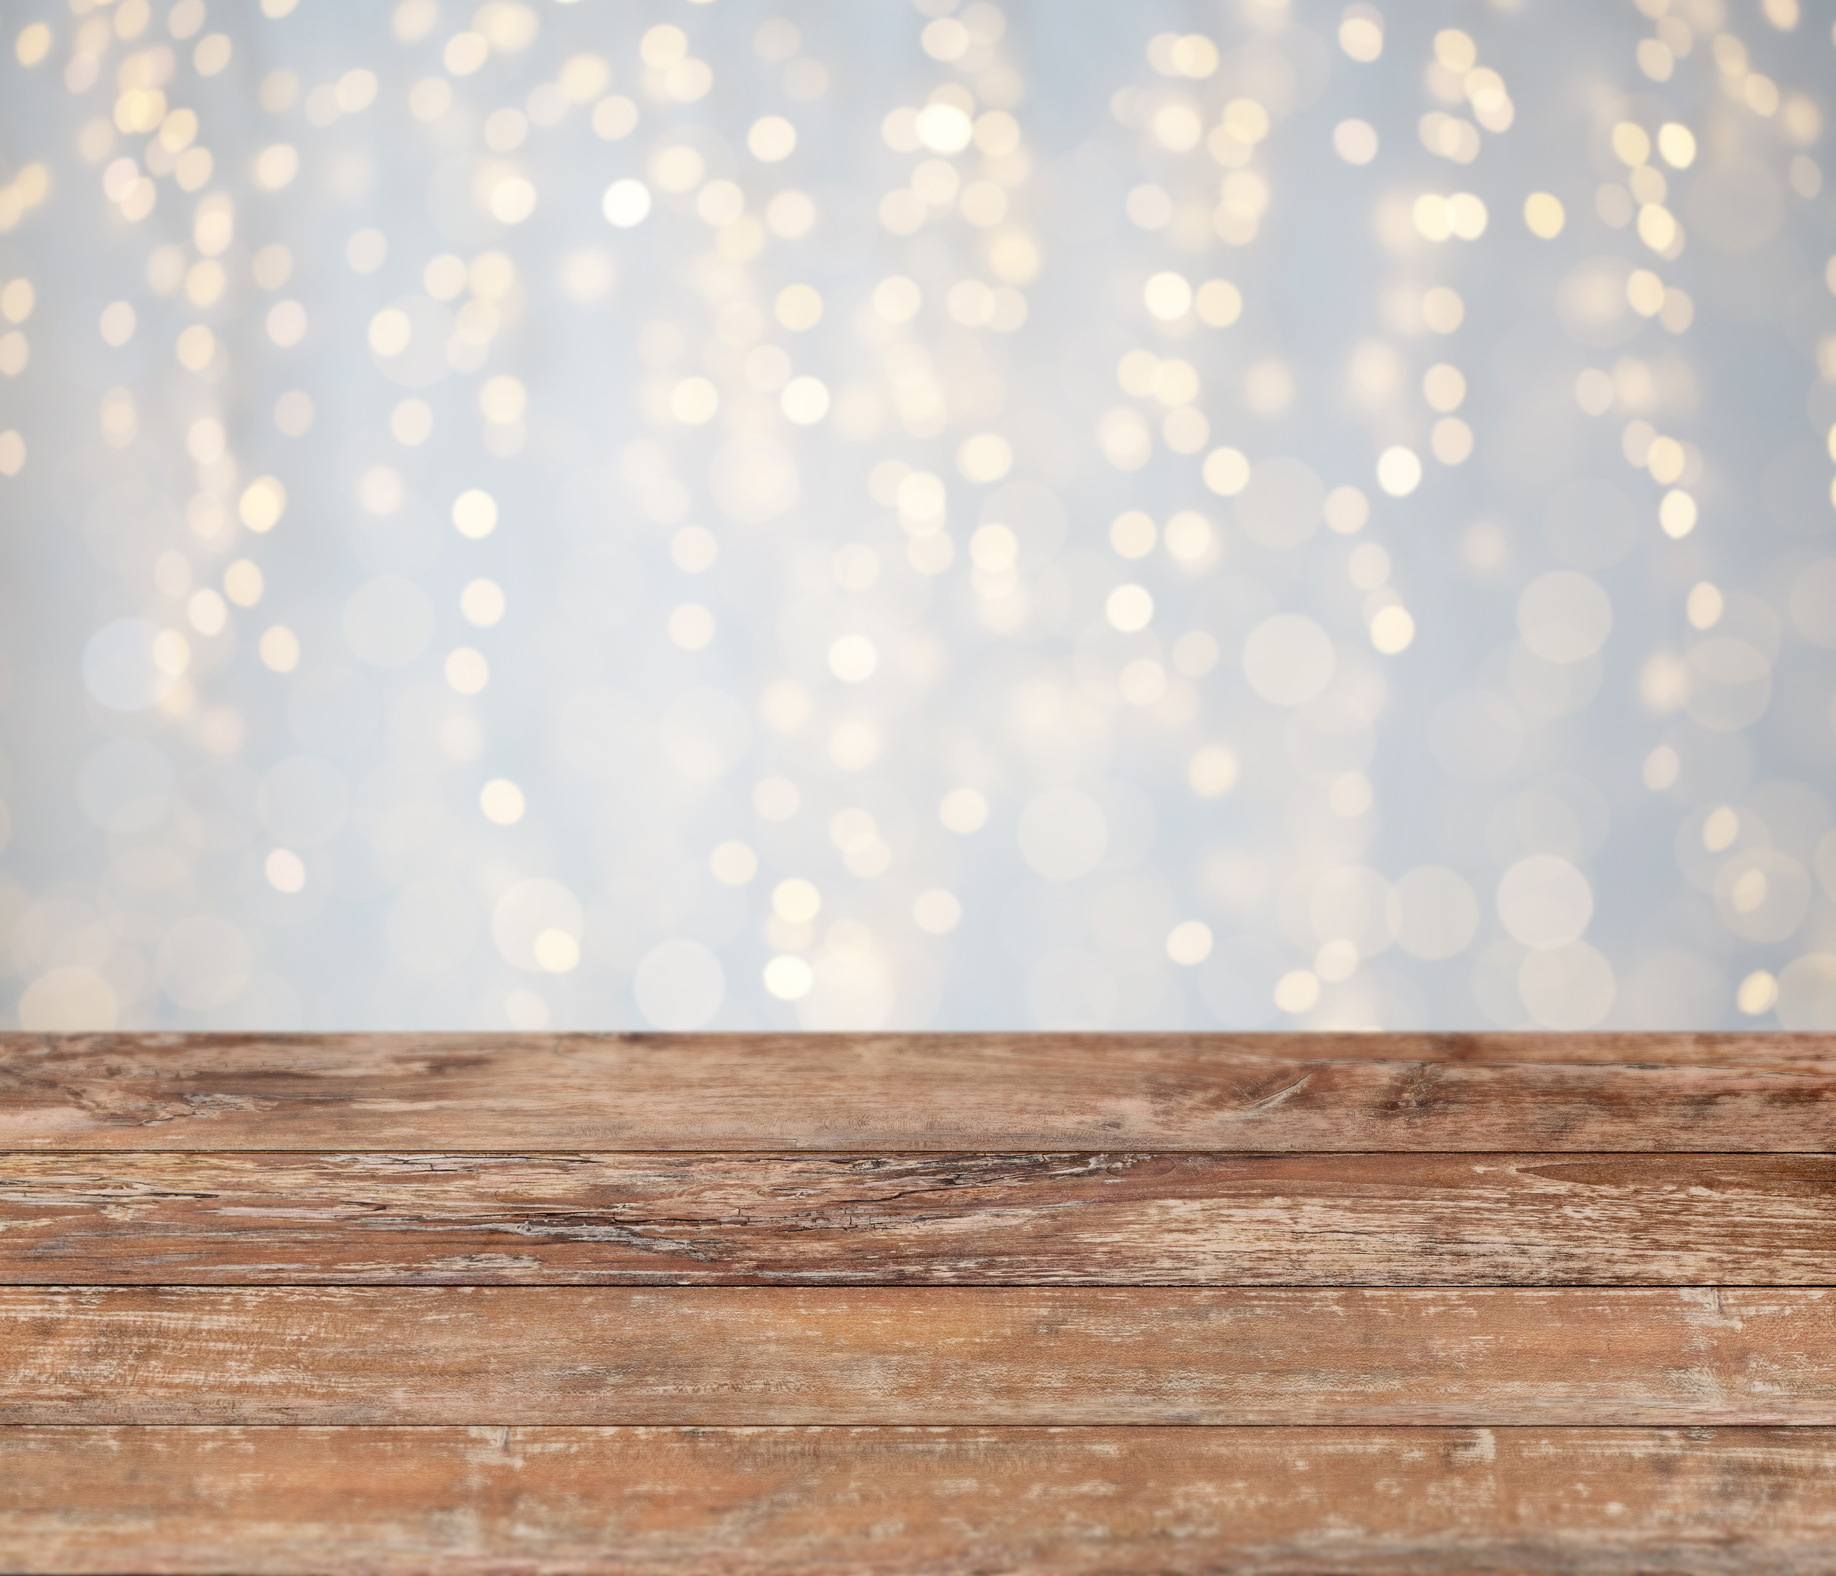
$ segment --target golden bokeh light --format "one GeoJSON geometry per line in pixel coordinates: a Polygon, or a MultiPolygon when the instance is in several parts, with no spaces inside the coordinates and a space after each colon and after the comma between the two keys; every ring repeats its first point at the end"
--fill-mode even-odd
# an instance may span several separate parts
{"type": "Polygon", "coordinates": [[[1645,0],[1604,31],[1571,6],[1428,25],[1364,1],[1260,3],[1162,30],[1124,6],[1069,20],[980,0],[886,11],[870,51],[792,18],[640,1],[610,34],[581,7],[393,0],[369,43],[304,6],[84,1],[14,20],[0,78],[0,502],[19,525],[0,660],[0,928],[11,943],[0,995],[25,1028],[390,1022],[429,1027],[1500,1027],[1836,1027],[1836,714],[1836,317],[1824,85],[1801,3],[1768,0],[1747,16],[1645,0]]]}

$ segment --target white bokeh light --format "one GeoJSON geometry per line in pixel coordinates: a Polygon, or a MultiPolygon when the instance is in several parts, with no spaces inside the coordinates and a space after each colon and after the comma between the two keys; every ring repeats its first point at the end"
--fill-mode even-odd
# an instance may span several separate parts
{"type": "Polygon", "coordinates": [[[22,15],[0,59],[0,710],[0,1007],[24,1028],[1437,1028],[1836,1027],[1836,445],[1828,73],[1794,7],[1555,7],[1421,29],[1397,11],[1303,0],[1162,22],[1136,7],[878,6],[841,29],[722,6],[494,6],[474,17],[404,0],[357,28],[307,7],[186,4],[22,15]]]}

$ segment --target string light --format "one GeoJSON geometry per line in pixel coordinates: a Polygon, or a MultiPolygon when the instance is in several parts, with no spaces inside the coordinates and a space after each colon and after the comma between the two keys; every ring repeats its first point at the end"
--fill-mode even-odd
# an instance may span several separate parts
{"type": "Polygon", "coordinates": [[[1835,716],[1835,270],[1808,263],[1829,227],[1820,72],[1780,31],[1693,0],[1640,4],[1631,43],[1504,16],[1480,32],[1391,30],[1377,4],[1266,3],[1184,35],[1115,7],[1074,37],[1051,14],[924,0],[856,59],[790,21],[639,4],[611,35],[589,7],[393,5],[390,49],[371,58],[311,9],[72,4],[15,22],[0,64],[0,482],[15,608],[0,636],[0,1001],[24,1027],[1379,1027],[1836,1026],[1835,716]]]}

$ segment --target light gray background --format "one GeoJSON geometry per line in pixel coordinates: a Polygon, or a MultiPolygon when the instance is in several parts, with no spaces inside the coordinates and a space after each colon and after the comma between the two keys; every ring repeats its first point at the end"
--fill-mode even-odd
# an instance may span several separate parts
{"type": "Polygon", "coordinates": [[[0,287],[30,281],[1,347],[0,710],[0,1010],[32,1027],[1836,1027],[1836,555],[1828,431],[1836,416],[1832,206],[1821,177],[1835,53],[1824,13],[1779,3],[1391,5],[1375,61],[1347,54],[1340,7],[1315,3],[981,5],[669,3],[409,8],[304,0],[287,14],[118,3],[92,12],[9,2],[0,83],[0,287]],[[986,227],[940,202],[906,235],[883,217],[933,151],[900,151],[882,128],[939,96],[1015,120],[1020,153],[949,155],[961,181],[1001,187],[1007,215],[986,227]],[[1454,27],[1505,84],[1512,118],[1461,163],[1424,146],[1423,116],[1475,117],[1434,36],[1454,27]],[[1641,240],[1614,126],[1690,128],[1689,168],[1649,155],[1683,244],[1667,258],[1641,240]],[[474,290],[436,308],[427,264],[495,252],[514,265],[487,341],[451,365],[444,338],[474,290]],[[145,131],[97,130],[137,80],[195,113],[211,176],[186,192],[145,131]],[[1124,356],[1186,361],[1209,436],[1168,443],[1162,402],[1118,380],[1124,356]],[[732,181],[755,226],[785,190],[814,202],[808,233],[723,231],[696,209],[709,180],[732,181]],[[1166,144],[1187,104],[1207,135],[1245,98],[1270,122],[1239,167],[1166,144]],[[1157,320],[1143,292],[1161,272],[1239,289],[1234,324],[1157,320]],[[1442,362],[1463,374],[1471,457],[1436,460],[1423,376],[1442,362]],[[188,300],[199,206],[227,196],[235,217],[217,300],[188,300]],[[940,479],[951,562],[900,518],[889,461],[940,479]],[[1670,538],[1645,454],[1655,434],[1682,444],[1696,528],[1670,538]],[[1461,191],[1485,203],[1484,234],[1433,242],[1413,225],[1416,199],[1461,191]],[[952,287],[1008,277],[1025,322],[968,327],[949,312],[952,287]],[[554,111],[567,62],[589,52],[610,65],[604,92],[554,111]],[[274,475],[288,503],[268,533],[235,522],[244,489],[274,475]],[[798,425],[773,384],[787,372],[825,385],[830,414],[798,425]],[[1213,220],[1243,171],[1267,193],[1254,233],[1213,220]],[[453,500],[472,487],[495,497],[500,523],[481,540],[453,528],[453,500]],[[1167,76],[1166,33],[1212,40],[1215,72],[1167,76]],[[411,298],[412,354],[374,353],[376,315],[411,298]],[[601,197],[625,178],[654,189],[642,223],[609,224],[601,197]],[[244,558],[264,580],[253,607],[199,603],[244,558]],[[1229,446],[1253,468],[1241,496],[1206,486],[1206,456],[1229,446]],[[1165,544],[1182,510],[1205,517],[1214,546],[1184,563],[1165,544]],[[787,159],[755,158],[747,129],[774,114],[797,130],[787,159]],[[1633,269],[1688,297],[1648,319],[1627,304],[1633,269]],[[1370,503],[1360,530],[1324,525],[1322,494],[1352,486],[1370,503]],[[820,323],[785,329],[773,304],[793,284],[821,293],[820,323]],[[460,592],[481,577],[504,589],[502,621],[468,624],[460,592]],[[1395,446],[1421,456],[1421,484],[1389,496],[1377,460],[1395,446]],[[1146,557],[1118,553],[1111,522],[1136,509],[1157,527],[1146,557]],[[907,323],[876,313],[876,288],[899,275],[922,297],[907,323]],[[444,675],[456,647],[483,654],[489,682],[465,696],[444,675]],[[1335,126],[1358,118],[1378,135],[1367,165],[1335,153],[1335,126]],[[516,421],[490,423],[480,400],[505,376],[527,397],[516,421]],[[1371,632],[1387,605],[1408,610],[1413,641],[1386,653],[1371,632]],[[525,811],[501,826],[480,805],[493,779],[515,783],[525,811]],[[507,224],[488,205],[504,180],[527,181],[534,208],[507,224]],[[968,788],[987,806],[979,828],[953,831],[939,806],[968,788]],[[409,398],[429,407],[432,436],[404,444],[390,417],[409,398]],[[702,179],[663,191],[658,159],[695,149],[702,179]],[[628,135],[596,134],[593,98],[635,105],[628,135]],[[200,371],[180,365],[180,335],[201,322],[217,346],[200,371]],[[534,112],[516,146],[490,150],[487,116],[534,112]],[[693,377],[719,395],[704,424],[672,413],[693,377]],[[1565,205],[1553,240],[1526,227],[1531,192],[1565,205]],[[499,40],[476,72],[450,72],[470,28],[499,40]],[[1437,286],[1464,305],[1452,333],[1421,322],[1437,286]],[[1004,476],[959,456],[984,434],[1007,445],[1004,476]],[[292,180],[262,189],[262,149],[296,150],[292,180]],[[286,674],[259,654],[273,625],[299,642],[286,674]],[[712,86],[667,67],[672,26],[712,86]],[[256,258],[279,243],[292,271],[264,289],[256,258]],[[305,312],[297,344],[270,332],[280,302],[305,312]],[[48,55],[25,66],[14,42],[45,21],[48,55]],[[103,314],[125,301],[134,332],[110,345],[103,314]],[[197,51],[221,33],[229,62],[204,76],[197,51]]]}

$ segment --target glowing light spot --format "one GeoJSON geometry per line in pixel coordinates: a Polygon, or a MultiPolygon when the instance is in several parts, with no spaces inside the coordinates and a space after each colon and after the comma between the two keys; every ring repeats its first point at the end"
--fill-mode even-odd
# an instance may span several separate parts
{"type": "Polygon", "coordinates": [[[1223,279],[1208,280],[1198,288],[1195,299],[1197,314],[1203,322],[1212,327],[1229,327],[1240,318],[1243,307],[1243,297],[1235,285],[1223,279]]]}
{"type": "Polygon", "coordinates": [[[605,192],[601,208],[608,222],[619,228],[631,228],[641,223],[650,212],[652,201],[648,188],[638,180],[627,178],[612,183],[605,192]]]}
{"type": "Polygon", "coordinates": [[[1375,158],[1379,150],[1379,138],[1375,129],[1363,119],[1348,119],[1338,123],[1333,132],[1333,147],[1342,159],[1355,166],[1369,165],[1375,158]]]}
{"type": "Polygon", "coordinates": [[[49,53],[52,43],[52,31],[43,21],[27,25],[18,35],[15,42],[15,55],[20,64],[29,68],[42,62],[49,53]]]}
{"type": "Polygon", "coordinates": [[[290,850],[276,847],[267,855],[263,867],[265,876],[271,886],[278,892],[291,895],[302,891],[306,884],[307,874],[304,863],[298,854],[290,850]]]}
{"type": "Polygon", "coordinates": [[[1694,161],[1697,149],[1696,140],[1689,128],[1679,123],[1671,122],[1661,126],[1658,136],[1658,149],[1665,162],[1678,169],[1688,168],[1694,161]]]}
{"type": "Polygon", "coordinates": [[[276,477],[264,476],[251,483],[242,493],[238,505],[238,516],[248,529],[259,534],[272,530],[282,517],[286,508],[287,496],[285,488],[276,477]]]}
{"type": "Polygon", "coordinates": [[[812,376],[801,376],[792,379],[786,384],[780,396],[780,407],[788,420],[797,425],[813,425],[823,420],[830,410],[831,398],[828,388],[821,380],[812,376]]]}
{"type": "Polygon", "coordinates": [[[1736,994],[1737,1004],[1741,1012],[1748,1016],[1761,1016],[1773,1010],[1778,998],[1778,982],[1774,975],[1764,970],[1757,970],[1742,978],[1736,994]]]}
{"type": "Polygon", "coordinates": [[[756,854],[745,842],[730,840],[721,843],[712,850],[709,863],[711,872],[722,884],[736,887],[748,884],[757,873],[758,861],[756,854]]]}
{"type": "Polygon", "coordinates": [[[1423,473],[1420,458],[1407,447],[1395,446],[1382,451],[1377,466],[1377,480],[1383,491],[1393,497],[1406,496],[1414,491],[1420,483],[1423,473]]]}
{"type": "Polygon", "coordinates": [[[961,835],[973,833],[986,824],[989,810],[986,798],[974,788],[960,787],[952,790],[944,796],[939,807],[939,818],[946,829],[961,835]]]}
{"type": "Polygon", "coordinates": [[[796,332],[806,331],[816,326],[823,314],[823,304],[821,296],[812,286],[796,283],[779,292],[775,305],[775,314],[779,323],[786,328],[796,332]]]}
{"type": "Polygon", "coordinates": [[[720,408],[720,394],[711,380],[697,376],[683,379],[676,383],[670,393],[669,402],[671,413],[686,425],[701,425],[711,420],[720,408]]]}
{"type": "Polygon", "coordinates": [[[1371,620],[1370,633],[1374,647],[1383,654],[1394,655],[1406,649],[1413,642],[1415,631],[1414,621],[1407,610],[1397,604],[1379,610],[1371,620]]]}
{"type": "Polygon", "coordinates": [[[1175,926],[1166,939],[1166,954],[1175,963],[1189,968],[1203,962],[1211,955],[1213,947],[1213,935],[1209,926],[1200,921],[1187,921],[1175,926]]]}
{"type": "Polygon", "coordinates": [[[1686,492],[1674,489],[1666,493],[1660,504],[1659,515],[1660,524],[1666,535],[1674,539],[1680,539],[1688,535],[1695,527],[1698,517],[1697,506],[1692,496],[1686,492]]]}
{"type": "Polygon", "coordinates": [[[461,535],[476,540],[489,536],[498,524],[499,514],[495,499],[488,493],[480,489],[467,489],[456,498],[451,511],[454,525],[461,535]]]}
{"type": "Polygon", "coordinates": [[[900,324],[911,321],[917,314],[922,304],[922,293],[915,282],[905,276],[890,276],[879,283],[872,294],[875,311],[889,323],[900,324]]]}
{"type": "Polygon", "coordinates": [[[1648,160],[1652,150],[1651,138],[1645,130],[1632,122],[1619,122],[1613,129],[1610,137],[1615,156],[1630,168],[1644,165],[1648,160]]]}
{"type": "Polygon", "coordinates": [[[1274,1004],[1284,1013],[1299,1014],[1308,1011],[1318,1002],[1321,992],[1320,979],[1310,970],[1293,970],[1282,975],[1275,985],[1273,996],[1274,1004]]]}
{"type": "Polygon", "coordinates": [[[495,778],[486,782],[481,789],[479,801],[481,813],[493,824],[501,826],[514,825],[522,819],[526,810],[526,800],[522,789],[509,779],[495,778]]]}
{"type": "Polygon", "coordinates": [[[805,924],[815,919],[822,909],[821,894],[814,884],[802,878],[790,878],[779,883],[774,889],[772,897],[772,909],[780,919],[792,924],[805,924]]]}
{"type": "Polygon", "coordinates": [[[1361,4],[1348,7],[1338,29],[1338,40],[1341,48],[1350,59],[1362,63],[1375,62],[1382,54],[1384,38],[1383,18],[1373,5],[1361,4]]]}
{"type": "Polygon", "coordinates": [[[772,958],[764,967],[762,979],[767,993],[776,999],[789,1002],[797,1001],[807,996],[814,984],[814,974],[807,961],[794,955],[784,954],[772,958]]]}
{"type": "Polygon", "coordinates": [[[1362,529],[1369,519],[1370,509],[1368,499],[1356,487],[1340,486],[1328,493],[1323,504],[1323,514],[1329,528],[1338,534],[1353,534],[1362,529]]]}
{"type": "Polygon", "coordinates": [[[405,311],[391,306],[379,312],[371,319],[368,331],[368,343],[377,356],[388,358],[399,356],[408,348],[413,332],[412,322],[405,311]]]}
{"type": "Polygon", "coordinates": [[[1214,450],[1207,456],[1203,468],[1203,479],[1210,490],[1223,496],[1233,496],[1242,492],[1250,477],[1250,468],[1247,458],[1236,449],[1227,447],[1214,450]]]}
{"type": "Polygon", "coordinates": [[[958,153],[967,147],[973,136],[973,124],[968,115],[953,103],[931,103],[918,112],[914,126],[916,137],[923,146],[938,154],[949,155],[958,153]]]}
{"type": "Polygon", "coordinates": [[[299,157],[295,148],[288,144],[275,144],[263,149],[256,158],[254,172],[255,183],[265,191],[279,191],[291,183],[299,170],[299,157]]]}
{"type": "Polygon", "coordinates": [[[1140,511],[1129,511],[1116,518],[1110,529],[1110,542],[1115,551],[1124,558],[1135,559],[1144,557],[1151,553],[1158,539],[1158,532],[1151,518],[1140,511]]]}
{"type": "Polygon", "coordinates": [[[1722,852],[1732,846],[1739,834],[1740,818],[1737,812],[1728,806],[1720,806],[1708,814],[1704,821],[1701,836],[1704,849],[1709,852],[1722,852]]]}
{"type": "Polygon", "coordinates": [[[680,649],[693,652],[705,649],[713,642],[716,632],[715,616],[705,607],[697,603],[683,603],[671,611],[667,626],[670,639],[680,649]]]}
{"type": "Polygon", "coordinates": [[[1531,194],[1525,201],[1524,214],[1526,225],[1532,234],[1542,239],[1553,239],[1562,233],[1566,220],[1563,204],[1551,194],[1539,191],[1531,194]]]}
{"type": "Polygon", "coordinates": [[[975,483],[990,484],[1006,476],[1013,464],[1012,449],[1006,439],[995,433],[985,433],[970,437],[958,448],[957,459],[958,469],[965,478],[975,483]]]}
{"type": "Polygon", "coordinates": [[[269,627],[261,636],[258,649],[263,664],[273,671],[284,674],[292,671],[298,664],[301,652],[298,637],[283,624],[269,627]]]}
{"type": "Polygon", "coordinates": [[[1177,273],[1161,272],[1150,277],[1144,289],[1144,299],[1148,310],[1154,317],[1163,321],[1175,321],[1185,316],[1191,309],[1193,302],[1193,291],[1187,280],[1177,273]]]}
{"type": "Polygon", "coordinates": [[[1105,603],[1105,615],[1112,627],[1126,634],[1145,629],[1152,620],[1154,609],[1153,597],[1145,588],[1137,584],[1124,584],[1110,591],[1105,603]]]}
{"type": "Polygon", "coordinates": [[[920,930],[930,935],[939,936],[947,934],[956,928],[962,917],[962,905],[955,895],[943,889],[932,889],[921,893],[914,902],[912,912],[914,922],[920,930]]]}
{"type": "Polygon", "coordinates": [[[787,119],[773,115],[764,117],[753,123],[747,135],[748,150],[761,162],[775,163],[787,158],[796,147],[797,135],[795,128],[787,119]]]}
{"type": "Polygon", "coordinates": [[[861,683],[871,678],[878,666],[878,653],[872,641],[863,635],[851,634],[837,638],[829,648],[828,661],[831,672],[845,683],[861,683]]]}
{"type": "Polygon", "coordinates": [[[474,648],[460,647],[449,654],[442,668],[448,685],[458,693],[464,695],[477,694],[485,688],[489,678],[489,667],[486,657],[474,648]]]}

